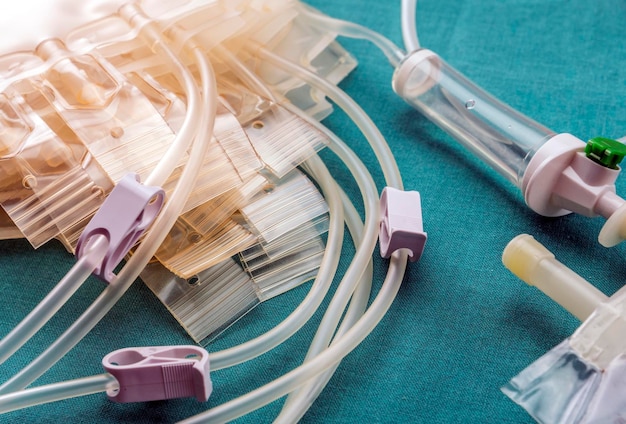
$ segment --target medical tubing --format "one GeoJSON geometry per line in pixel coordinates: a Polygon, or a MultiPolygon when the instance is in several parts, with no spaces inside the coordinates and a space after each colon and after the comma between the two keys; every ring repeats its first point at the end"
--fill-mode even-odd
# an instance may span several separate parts
{"type": "Polygon", "coordinates": [[[403,41],[405,48],[408,52],[412,52],[420,48],[419,40],[416,25],[416,18],[417,0],[401,0],[401,25],[403,41]]]}
{"type": "MultiPolygon", "coordinates": [[[[309,379],[331,367],[358,345],[374,328],[388,310],[396,295],[402,280],[407,258],[406,254],[397,252],[392,255],[388,274],[382,288],[372,305],[360,320],[341,338],[336,340],[334,344],[318,356],[282,377],[252,392],[197,416],[184,421],[184,423],[211,422],[225,422],[236,418],[259,408],[288,393],[304,383],[309,379]]],[[[298,75],[304,75],[317,85],[319,77],[276,57],[261,48],[257,53],[265,59],[276,63],[285,62],[280,67],[298,75]]],[[[389,184],[401,188],[402,184],[397,166],[389,168],[390,163],[395,165],[395,159],[383,156],[380,161],[389,184]]],[[[371,135],[369,126],[363,124],[362,116],[356,113],[354,119],[366,136],[371,135]]],[[[381,136],[384,146],[377,145],[378,152],[385,151],[384,147],[388,147],[381,136]]],[[[341,106],[335,99],[331,97],[334,102],[341,106]]],[[[366,119],[366,123],[372,120],[366,119]]],[[[340,97],[342,101],[347,100],[340,97]]],[[[376,128],[376,133],[380,134],[376,128]]]]}
{"type": "Polygon", "coordinates": [[[37,387],[27,389],[7,394],[0,396],[0,414],[5,413],[38,405],[92,394],[114,390],[119,387],[117,380],[109,373],[99,375],[37,387]]]}
{"type": "Polygon", "coordinates": [[[309,23],[326,31],[333,31],[342,36],[350,38],[361,39],[369,41],[376,45],[385,55],[393,67],[397,67],[407,54],[403,51],[387,38],[376,32],[363,26],[350,22],[329,17],[320,13],[314,9],[299,2],[295,8],[304,16],[309,19],[309,23]]]}
{"type": "Polygon", "coordinates": [[[402,189],[403,185],[399,170],[393,154],[381,133],[369,117],[358,105],[354,100],[339,88],[313,73],[302,67],[280,57],[262,48],[253,50],[259,57],[288,72],[323,92],[344,111],[357,126],[365,136],[373,150],[383,172],[385,180],[389,186],[402,189]]]}
{"type": "MultiPolygon", "coordinates": [[[[314,284],[309,293],[291,315],[273,329],[260,336],[241,345],[211,354],[211,363],[214,370],[225,368],[247,361],[272,349],[290,337],[308,321],[320,305],[332,282],[340,253],[340,247],[333,245],[327,246],[322,265],[327,257],[333,258],[333,272],[328,272],[331,268],[321,266],[314,284]],[[317,280],[323,281],[322,286],[317,280]]],[[[301,115],[305,119],[328,136],[331,142],[329,147],[346,165],[357,181],[364,199],[377,199],[377,193],[374,182],[365,167],[354,153],[337,137],[318,123],[305,116],[301,115]]],[[[364,269],[376,243],[378,228],[378,205],[376,201],[365,202],[366,217],[369,217],[368,231],[361,249],[357,250],[352,271],[348,270],[352,278],[357,278],[357,273],[362,273],[364,269]]],[[[336,184],[327,171],[312,169],[322,176],[317,175],[316,179],[326,195],[328,190],[326,181],[330,184],[336,184]]],[[[295,110],[290,105],[284,105],[290,110],[295,110]]],[[[339,198],[332,202],[340,202],[339,198]]],[[[330,207],[331,201],[327,198],[330,207]]],[[[343,222],[343,213],[340,221],[343,222]]],[[[331,212],[331,224],[333,219],[331,212]]]]}
{"type": "Polygon", "coordinates": [[[237,346],[210,354],[211,368],[217,370],[230,367],[257,357],[279,345],[293,335],[311,318],[322,302],[331,286],[339,261],[343,242],[344,224],[344,216],[340,198],[330,174],[319,158],[315,156],[307,161],[324,194],[330,210],[329,236],[327,246],[316,278],[309,292],[298,307],[284,320],[275,327],[262,335],[237,346]]]}
{"type": "MultiPolygon", "coordinates": [[[[360,281],[357,279],[352,279],[348,276],[343,279],[335,293],[319,327],[320,327],[311,345],[307,358],[309,358],[328,346],[329,343],[348,302],[356,286],[360,281]]],[[[321,132],[322,130],[333,143],[339,145],[344,144],[337,136],[317,122],[303,114],[301,117],[317,127],[321,132]]],[[[378,208],[377,194],[372,197],[364,197],[364,204],[370,204],[372,209],[378,208]],[[373,199],[377,200],[371,204],[373,199]]]]}
{"type": "MultiPolygon", "coordinates": [[[[304,386],[289,394],[279,415],[274,422],[287,424],[299,421],[331,379],[339,363],[318,377],[308,381],[304,386]]],[[[373,265],[371,259],[367,268],[350,300],[350,304],[341,323],[335,334],[335,338],[341,337],[348,329],[352,327],[365,312],[371,292],[373,277],[373,265]]],[[[363,225],[357,212],[348,196],[341,190],[342,201],[344,206],[346,223],[356,246],[360,243],[363,229],[363,225]]],[[[310,349],[307,356],[312,352],[310,349]]]]}
{"type": "MultiPolygon", "coordinates": [[[[263,335],[238,346],[211,354],[211,367],[216,370],[232,366],[256,357],[272,349],[298,331],[310,318],[319,306],[323,298],[318,295],[313,286],[309,293],[295,311],[281,323],[263,335]]],[[[363,198],[370,201],[364,201],[367,221],[364,241],[356,253],[354,260],[346,273],[348,279],[358,278],[365,268],[377,241],[378,231],[379,214],[376,187],[367,169],[358,158],[342,141],[327,130],[317,126],[329,136],[330,141],[329,147],[346,165],[359,185],[363,198]]],[[[328,275],[320,270],[317,278],[323,277],[329,280],[325,285],[325,294],[332,281],[332,276],[328,275]]],[[[324,179],[317,178],[318,182],[324,192],[324,179]]],[[[330,256],[338,255],[338,250],[331,250],[330,256]]],[[[328,178],[333,178],[328,174],[328,178]]]]}
{"type": "Polygon", "coordinates": [[[27,386],[44,373],[79,342],[109,311],[127,290],[150,260],[179,216],[193,188],[194,182],[201,169],[211,138],[217,106],[217,90],[214,72],[200,50],[195,49],[194,55],[199,67],[202,80],[203,91],[202,124],[208,130],[201,133],[198,140],[193,143],[188,162],[184,168],[174,191],[157,218],[153,226],[130,259],[122,269],[113,283],[109,285],[93,303],[52,345],[20,372],[0,387],[0,394],[20,390],[27,386]]]}
{"type": "Polygon", "coordinates": [[[94,240],[89,244],[88,249],[72,268],[48,294],[19,324],[0,341],[0,364],[4,362],[23,346],[29,339],[41,329],[81,286],[98,266],[100,266],[107,251],[108,244],[105,235],[96,235],[94,240]]]}
{"type": "Polygon", "coordinates": [[[354,349],[371,333],[389,309],[401,285],[407,258],[406,252],[398,251],[392,255],[389,270],[381,289],[371,305],[360,320],[339,339],[318,356],[279,378],[251,392],[231,401],[213,408],[205,412],[181,422],[183,424],[210,423],[217,423],[228,422],[262,407],[292,391],[310,379],[330,368],[354,349]]]}
{"type": "Polygon", "coordinates": [[[132,26],[139,30],[139,34],[151,41],[151,47],[156,54],[160,50],[173,66],[174,75],[180,82],[187,99],[187,110],[181,127],[167,151],[145,181],[145,185],[163,186],[173,171],[179,164],[189,148],[191,142],[197,134],[200,121],[201,101],[197,86],[190,72],[166,43],[158,29],[157,25],[146,17],[137,6],[129,4],[119,8],[120,15],[132,26]]]}

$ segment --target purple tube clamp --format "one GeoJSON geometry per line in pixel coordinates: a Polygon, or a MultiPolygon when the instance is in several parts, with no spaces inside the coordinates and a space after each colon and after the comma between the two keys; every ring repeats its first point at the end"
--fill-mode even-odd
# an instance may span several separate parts
{"type": "Polygon", "coordinates": [[[209,362],[209,356],[206,350],[196,346],[171,346],[163,347],[126,348],[109,353],[102,361],[104,369],[116,378],[119,384],[119,389],[107,393],[110,400],[121,403],[149,401],[191,397],[203,402],[208,399],[212,391],[212,383],[210,379],[209,362]]]}
{"type": "Polygon", "coordinates": [[[138,174],[127,174],[113,189],[102,206],[91,220],[79,238],[76,250],[76,257],[80,258],[84,252],[88,251],[87,247],[96,235],[102,235],[106,237],[109,243],[106,255],[101,264],[94,272],[96,276],[109,283],[116,277],[112,272],[158,215],[164,202],[165,194],[161,188],[141,185],[138,174]]]}
{"type": "Polygon", "coordinates": [[[421,206],[421,201],[419,193],[415,191],[403,191],[389,187],[385,187],[380,198],[381,218],[379,241],[381,257],[388,258],[398,249],[408,249],[411,262],[417,261],[421,256],[428,236],[423,230],[421,206]]]}

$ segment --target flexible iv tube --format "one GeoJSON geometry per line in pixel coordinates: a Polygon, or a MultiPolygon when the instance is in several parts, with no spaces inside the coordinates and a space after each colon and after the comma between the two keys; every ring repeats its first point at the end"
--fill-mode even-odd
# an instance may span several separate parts
{"type": "MultiPolygon", "coordinates": [[[[260,336],[241,345],[211,354],[212,369],[216,370],[232,366],[244,362],[262,354],[274,348],[291,336],[307,322],[319,307],[332,282],[334,275],[326,272],[326,268],[320,268],[316,282],[307,296],[291,315],[271,330],[260,336]],[[324,284],[317,288],[318,280],[322,280],[324,284]]],[[[330,147],[346,164],[357,180],[363,182],[360,186],[364,199],[369,199],[365,204],[366,215],[367,219],[364,239],[367,243],[362,243],[357,250],[354,258],[344,278],[359,278],[366,266],[376,243],[377,231],[379,219],[377,193],[374,183],[366,168],[344,144],[337,144],[331,143],[330,147]]],[[[336,245],[327,246],[324,259],[329,258],[338,263],[340,250],[336,245]]],[[[324,180],[328,179],[330,184],[334,184],[329,173],[322,174],[322,170],[317,170],[318,174],[324,175],[318,181],[324,190],[324,180]]],[[[340,204],[340,198],[330,196],[329,200],[340,204]]],[[[310,159],[311,166],[320,159],[310,159]]],[[[343,215],[340,222],[343,223],[343,215]]],[[[337,267],[334,265],[330,270],[337,267]]],[[[331,213],[331,223],[333,218],[331,213]]]]}
{"type": "Polygon", "coordinates": [[[133,26],[139,28],[139,33],[152,42],[151,46],[156,53],[161,52],[173,66],[174,74],[181,84],[187,100],[187,111],[180,129],[164,156],[146,179],[145,184],[150,185],[163,186],[176,167],[187,152],[191,143],[198,132],[199,124],[206,110],[202,110],[200,94],[193,77],[189,71],[167,44],[161,35],[156,24],[144,17],[134,5],[128,4],[119,9],[119,13],[133,26]]]}
{"type": "Polygon", "coordinates": [[[14,392],[0,396],[0,414],[2,414],[21,409],[41,404],[46,403],[113,390],[119,388],[118,381],[110,374],[106,373],[99,375],[51,384],[39,387],[30,388],[14,392]]]}
{"type": "Polygon", "coordinates": [[[0,364],[4,362],[27,342],[44,324],[50,320],[101,263],[107,251],[108,244],[106,238],[102,235],[97,235],[95,240],[88,245],[88,251],[83,255],[63,278],[37,306],[10,332],[0,341],[0,364]]]}
{"type": "Polygon", "coordinates": [[[30,364],[0,387],[0,395],[22,389],[30,384],[47,370],[77,344],[106,314],[127,290],[150,260],[181,212],[185,202],[193,188],[193,184],[201,168],[212,134],[212,130],[217,107],[215,76],[210,64],[199,49],[194,49],[194,56],[199,66],[203,90],[203,103],[201,119],[198,124],[206,129],[193,144],[188,163],[184,169],[173,193],[154,223],[152,230],[148,233],[133,255],[119,273],[115,282],[107,287],[88,309],[52,345],[30,364]]]}
{"type": "MultiPolygon", "coordinates": [[[[382,318],[395,298],[403,277],[407,257],[405,253],[396,253],[392,257],[387,277],[377,297],[362,318],[340,339],[335,339],[334,344],[316,357],[282,377],[252,392],[182,422],[195,423],[211,421],[224,422],[237,418],[283,396],[317,375],[332,367],[360,343],[373,329],[382,318]]],[[[402,188],[399,172],[387,145],[376,127],[362,110],[343,92],[314,74],[261,48],[255,52],[259,57],[295,75],[317,88],[322,90],[350,116],[364,133],[378,157],[389,185],[402,188]]]]}
{"type": "MultiPolygon", "coordinates": [[[[353,282],[339,286],[326,312],[308,352],[305,361],[314,357],[326,348],[330,342],[340,319],[351,296],[357,282],[353,280],[353,282]]],[[[288,397],[282,414],[279,418],[287,422],[293,422],[300,418],[327,383],[334,373],[334,369],[313,380],[288,397]]],[[[353,322],[358,318],[356,314],[350,317],[346,316],[339,330],[335,336],[337,338],[352,326],[353,322]]],[[[387,144],[383,141],[377,144],[382,148],[376,149],[379,156],[394,157],[386,150],[387,144]]],[[[319,124],[317,124],[319,130],[325,132],[330,139],[337,143],[337,137],[319,124]]],[[[310,78],[305,81],[315,86],[314,78],[310,78]]],[[[317,123],[308,118],[309,122],[313,125],[317,123]]],[[[341,106],[347,106],[351,102],[348,98],[346,104],[341,106]]],[[[339,92],[336,88],[333,90],[329,85],[330,90],[339,92]]],[[[383,136],[373,138],[380,140],[383,136]]],[[[398,182],[402,185],[398,174],[398,182]]],[[[330,98],[336,101],[331,94],[330,98]]],[[[308,119],[304,115],[302,119],[308,119]]],[[[394,163],[393,167],[398,168],[394,163]]],[[[322,89],[319,85],[317,88],[322,89]]]]}
{"type": "Polygon", "coordinates": [[[420,47],[416,25],[416,16],[417,0],[402,0],[401,5],[401,26],[404,45],[407,52],[412,52],[419,49],[420,47]]]}
{"type": "Polygon", "coordinates": [[[329,17],[318,12],[314,9],[301,3],[295,7],[301,14],[307,17],[312,25],[317,26],[326,30],[332,30],[340,35],[352,38],[368,40],[377,46],[385,55],[395,69],[405,57],[405,53],[386,38],[380,34],[367,28],[357,24],[329,17]]]}
{"type": "MultiPolygon", "coordinates": [[[[332,377],[339,363],[316,378],[308,380],[307,384],[290,394],[287,398],[279,415],[274,422],[287,424],[299,421],[310,407],[332,377]]],[[[358,321],[366,311],[371,291],[373,276],[373,265],[370,260],[368,268],[358,285],[350,301],[350,305],[342,321],[341,325],[337,330],[334,337],[339,338],[358,321]]],[[[361,243],[362,223],[356,210],[347,195],[341,189],[341,195],[346,213],[346,223],[356,244],[361,243]]]]}

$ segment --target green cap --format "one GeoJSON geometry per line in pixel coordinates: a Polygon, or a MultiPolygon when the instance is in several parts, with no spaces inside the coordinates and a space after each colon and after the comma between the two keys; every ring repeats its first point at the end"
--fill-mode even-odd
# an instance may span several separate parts
{"type": "Polygon", "coordinates": [[[612,139],[600,137],[595,137],[588,141],[585,150],[586,156],[597,163],[611,169],[617,169],[617,166],[626,155],[626,145],[612,139]]]}

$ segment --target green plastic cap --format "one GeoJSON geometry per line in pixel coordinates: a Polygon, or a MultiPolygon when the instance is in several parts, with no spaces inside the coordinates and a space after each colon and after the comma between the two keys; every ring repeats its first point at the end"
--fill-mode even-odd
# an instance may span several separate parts
{"type": "Polygon", "coordinates": [[[585,150],[586,156],[592,160],[610,169],[617,169],[619,164],[626,155],[626,145],[612,139],[600,137],[595,137],[588,141],[585,150]]]}

